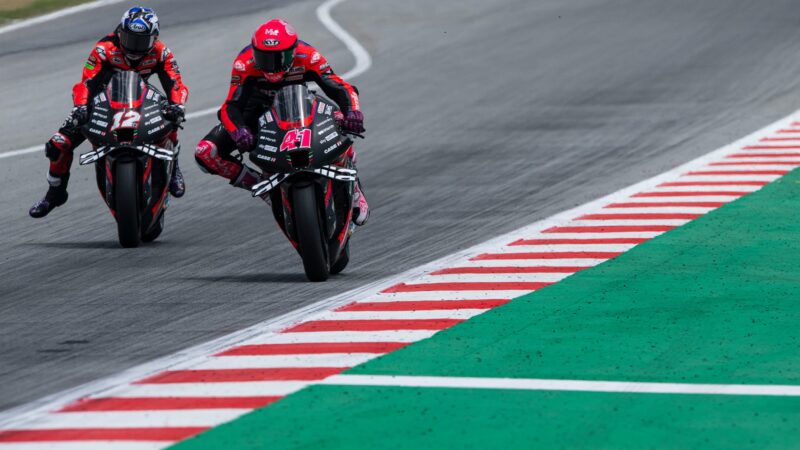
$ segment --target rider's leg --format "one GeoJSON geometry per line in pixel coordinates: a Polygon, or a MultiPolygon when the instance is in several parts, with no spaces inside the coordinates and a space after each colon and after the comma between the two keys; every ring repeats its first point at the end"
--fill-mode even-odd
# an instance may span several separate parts
{"type": "MultiPolygon", "coordinates": [[[[169,190],[171,195],[176,198],[184,196],[186,187],[185,186],[185,181],[179,166],[179,159],[176,157],[173,168],[173,173],[170,181],[169,190]]],[[[169,139],[173,144],[173,148],[177,148],[179,144],[177,129],[170,134],[169,139]]]]}
{"type": "Polygon", "coordinates": [[[49,214],[53,209],[66,203],[68,197],[67,190],[74,149],[86,139],[78,130],[61,128],[46,144],[47,156],[50,161],[50,165],[47,179],[49,186],[48,190],[44,197],[33,205],[29,211],[30,217],[40,218],[49,214]]]}
{"type": "MultiPolygon", "coordinates": [[[[361,226],[365,224],[369,217],[369,206],[362,189],[360,179],[357,179],[356,181],[352,207],[353,211],[353,220],[355,224],[361,226]]],[[[357,163],[357,155],[354,148],[352,145],[349,151],[353,164],[354,169],[357,163]]]]}
{"type": "Polygon", "coordinates": [[[230,154],[236,149],[235,144],[228,134],[223,125],[219,124],[212,129],[198,144],[195,153],[196,161],[203,171],[228,179],[231,185],[247,190],[259,181],[260,177],[256,172],[244,165],[230,154]]]}

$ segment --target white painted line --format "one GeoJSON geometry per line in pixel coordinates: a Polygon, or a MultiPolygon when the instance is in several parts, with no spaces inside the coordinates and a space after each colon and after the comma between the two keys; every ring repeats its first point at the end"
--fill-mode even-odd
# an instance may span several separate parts
{"type": "MultiPolygon", "coordinates": [[[[570,252],[623,252],[635,247],[635,244],[590,244],[563,244],[541,245],[518,245],[508,246],[498,249],[493,253],[497,254],[534,253],[547,253],[570,252]]],[[[608,212],[608,214],[623,213],[630,213],[626,210],[617,212],[619,211],[608,212]]]]}
{"type": "Polygon", "coordinates": [[[554,283],[560,281],[573,273],[508,273],[504,274],[500,273],[482,273],[480,274],[444,274],[427,276],[420,279],[420,281],[435,283],[440,283],[445,282],[449,283],[470,282],[543,282],[554,283]]]}
{"type": "Polygon", "coordinates": [[[368,386],[383,386],[421,388],[499,389],[514,390],[602,392],[653,394],[693,394],[718,395],[789,396],[800,396],[800,385],[752,385],[730,384],[703,384],[636,382],[535,379],[491,378],[457,377],[399,376],[357,375],[334,375],[319,383],[327,385],[368,386]]]}
{"type": "MultiPolygon", "coordinates": [[[[754,174],[736,175],[729,175],[722,177],[718,175],[711,176],[707,175],[696,175],[685,174],[673,181],[688,182],[693,182],[708,181],[712,182],[727,181],[762,181],[771,182],[781,177],[780,175],[758,175],[754,174]]],[[[708,190],[708,187],[703,186],[698,190],[708,190]]]]}
{"type": "Polygon", "coordinates": [[[345,0],[328,0],[319,6],[316,11],[318,19],[332,34],[342,41],[355,58],[355,66],[341,76],[348,80],[354,78],[368,71],[372,65],[372,60],[368,51],[350,34],[331,17],[331,9],[345,0]]]}
{"type": "Polygon", "coordinates": [[[100,0],[86,3],[63,9],[50,13],[32,18],[13,22],[7,25],[0,27],[0,34],[11,32],[21,29],[40,24],[63,17],[85,11],[122,2],[124,0],[100,0]]]}
{"type": "MultiPolygon", "coordinates": [[[[705,214],[715,209],[711,207],[696,207],[682,206],[680,207],[639,207],[611,208],[607,207],[603,209],[603,214],[667,214],[671,213],[690,214],[705,214]]],[[[587,245],[587,248],[593,249],[594,247],[587,245]]]]}
{"type": "Polygon", "coordinates": [[[308,385],[308,382],[288,381],[260,381],[256,382],[226,382],[204,383],[180,383],[158,384],[127,385],[92,396],[96,398],[117,397],[131,398],[144,397],[240,397],[267,396],[284,396],[294,392],[308,385]]]}
{"type": "Polygon", "coordinates": [[[129,428],[152,427],[192,427],[215,426],[234,419],[249,411],[248,409],[238,409],[197,409],[176,411],[172,410],[124,411],[72,412],[57,413],[44,415],[37,421],[32,422],[26,425],[25,429],[35,429],[39,430],[65,428],[85,429],[90,428],[111,428],[122,427],[129,428]]]}
{"type": "MultiPolygon", "coordinates": [[[[355,62],[354,67],[340,76],[346,80],[350,80],[364,74],[372,65],[371,56],[363,46],[331,17],[331,9],[346,0],[327,0],[316,9],[317,18],[330,32],[342,42],[353,55],[355,62]]],[[[100,0],[60,11],[33,19],[12,24],[0,29],[0,34],[4,32],[6,27],[16,29],[21,28],[85,10],[120,2],[123,0],[100,0]]],[[[0,159],[15,157],[35,153],[39,151],[44,152],[44,144],[0,153],[0,159]]],[[[186,119],[191,120],[216,114],[220,107],[214,107],[188,113],[186,119]]]]}
{"type": "MultiPolygon", "coordinates": [[[[309,332],[280,333],[259,335],[246,341],[241,342],[241,345],[299,343],[308,343],[375,342],[400,342],[407,343],[414,342],[428,338],[437,332],[433,330],[391,330],[389,331],[367,331],[363,332],[353,331],[309,332]]],[[[341,304],[351,303],[347,301],[341,304]]]]}
{"type": "Polygon", "coordinates": [[[379,312],[367,311],[354,311],[332,312],[321,317],[317,320],[329,321],[344,320],[371,320],[375,321],[386,320],[419,320],[442,319],[453,319],[466,320],[477,315],[484,313],[487,309],[458,309],[454,310],[429,310],[407,311],[383,311],[379,312]]]}
{"type": "Polygon", "coordinates": [[[386,294],[382,293],[353,299],[368,301],[408,301],[431,300],[457,300],[480,299],[510,299],[518,295],[518,291],[504,291],[438,291],[406,292],[390,294],[386,294]]]}
{"type": "Polygon", "coordinates": [[[134,442],[122,441],[80,441],[74,442],[63,441],[59,442],[0,442],[0,450],[113,450],[161,450],[175,444],[171,442],[143,441],[134,442]]]}
{"type": "MultiPolygon", "coordinates": [[[[556,260],[534,259],[526,260],[490,260],[464,261],[458,264],[459,267],[592,267],[607,261],[607,259],[564,259],[556,260]]],[[[490,295],[486,298],[504,298],[503,296],[495,297],[490,295]]]]}
{"type": "Polygon", "coordinates": [[[185,369],[197,370],[216,369],[281,368],[324,367],[352,367],[374,358],[377,354],[355,353],[342,353],[340,354],[318,354],[296,355],[262,355],[230,356],[208,358],[203,362],[186,366],[185,369]]]}

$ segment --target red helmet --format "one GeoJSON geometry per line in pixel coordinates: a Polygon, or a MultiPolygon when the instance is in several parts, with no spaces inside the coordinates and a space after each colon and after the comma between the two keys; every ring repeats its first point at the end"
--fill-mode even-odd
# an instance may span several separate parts
{"type": "Polygon", "coordinates": [[[258,27],[252,38],[252,44],[255,68],[265,73],[268,78],[282,78],[284,72],[290,68],[293,62],[298,41],[297,34],[294,28],[287,22],[281,19],[273,19],[258,27]]]}

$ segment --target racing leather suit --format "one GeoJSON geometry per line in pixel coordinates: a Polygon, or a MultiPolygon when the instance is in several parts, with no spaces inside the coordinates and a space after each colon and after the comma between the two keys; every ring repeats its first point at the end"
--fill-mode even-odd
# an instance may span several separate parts
{"type": "MultiPolygon", "coordinates": [[[[170,49],[160,40],[156,40],[153,49],[139,60],[133,61],[125,58],[116,33],[112,33],[102,38],[91,52],[83,70],[82,80],[73,86],[73,102],[76,107],[88,105],[90,99],[107,84],[114,72],[120,70],[135,70],[146,80],[153,74],[157,74],[170,103],[183,105],[188,97],[188,89],[184,84],[176,61],[170,49]]],[[[50,141],[59,151],[58,159],[51,161],[48,179],[51,186],[58,187],[66,184],[73,158],[73,150],[81,144],[85,139],[80,129],[73,126],[69,117],[50,141]]],[[[177,132],[170,137],[173,142],[177,142],[177,132]]]]}
{"type": "Polygon", "coordinates": [[[252,46],[245,47],[234,61],[228,95],[218,114],[221,123],[214,127],[198,144],[195,155],[198,164],[207,172],[221,176],[230,180],[232,184],[239,186],[251,184],[257,180],[244,180],[249,173],[239,160],[230,154],[237,148],[229,134],[244,126],[256,134],[258,130],[258,117],[271,106],[277,90],[287,85],[308,82],[315,82],[321,87],[325,94],[338,104],[343,113],[359,110],[358,90],[334,73],[326,59],[313,47],[300,39],[292,65],[285,73],[281,81],[271,82],[266,79],[263,73],[255,68],[252,46]]]}

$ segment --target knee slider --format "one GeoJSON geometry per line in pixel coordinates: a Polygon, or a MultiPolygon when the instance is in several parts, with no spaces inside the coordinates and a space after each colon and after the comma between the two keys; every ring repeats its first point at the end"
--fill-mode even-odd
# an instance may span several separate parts
{"type": "Polygon", "coordinates": [[[201,140],[198,144],[195,151],[195,161],[203,172],[211,174],[216,174],[212,167],[216,167],[215,159],[218,158],[216,145],[212,142],[208,140],[201,140]]]}

